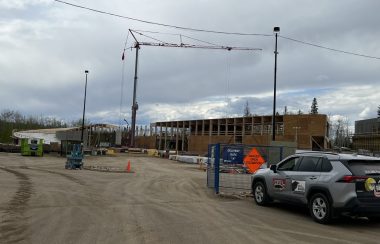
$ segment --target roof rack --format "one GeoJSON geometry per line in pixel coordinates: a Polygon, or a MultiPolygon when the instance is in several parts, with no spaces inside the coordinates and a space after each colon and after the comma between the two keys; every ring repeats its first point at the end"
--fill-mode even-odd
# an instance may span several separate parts
{"type": "Polygon", "coordinates": [[[301,152],[296,152],[296,154],[314,154],[312,153],[317,154],[324,154],[335,155],[339,155],[338,153],[325,151],[303,151],[301,152]]]}

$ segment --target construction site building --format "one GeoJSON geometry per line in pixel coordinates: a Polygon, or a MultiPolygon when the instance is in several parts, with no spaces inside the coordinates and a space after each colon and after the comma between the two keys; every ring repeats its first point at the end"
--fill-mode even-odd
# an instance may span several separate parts
{"type": "MultiPolygon", "coordinates": [[[[192,120],[157,122],[150,124],[150,131],[143,136],[136,134],[136,147],[155,148],[161,150],[168,150],[185,151],[199,154],[203,154],[207,153],[208,145],[214,143],[238,143],[256,145],[270,145],[272,140],[272,116],[251,116],[244,117],[192,120]]],[[[314,150],[323,150],[327,148],[329,144],[328,138],[329,124],[326,115],[320,114],[306,115],[280,115],[276,116],[276,125],[275,132],[276,141],[290,142],[294,142],[299,149],[314,150]]]]}
{"type": "MultiPolygon", "coordinates": [[[[43,143],[44,152],[53,152],[70,153],[72,149],[72,145],[81,143],[82,133],[82,127],[72,127],[68,128],[61,128],[45,129],[22,131],[13,131],[13,137],[16,144],[21,144],[22,139],[42,139],[44,144],[43,143]]],[[[94,124],[90,125],[83,126],[83,145],[85,150],[90,150],[96,148],[120,147],[122,145],[126,145],[128,140],[128,131],[117,126],[108,124],[94,124]]]]}
{"type": "Polygon", "coordinates": [[[352,138],[353,145],[353,149],[358,150],[364,150],[377,153],[380,153],[380,118],[373,118],[371,119],[370,119],[355,121],[355,133],[353,137],[352,138]]]}

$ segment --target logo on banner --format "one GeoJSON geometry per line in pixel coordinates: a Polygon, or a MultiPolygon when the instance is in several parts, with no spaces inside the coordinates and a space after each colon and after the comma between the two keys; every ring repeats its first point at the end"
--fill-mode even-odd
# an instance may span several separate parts
{"type": "Polygon", "coordinates": [[[244,151],[242,147],[238,148],[239,147],[225,147],[223,150],[223,161],[224,163],[237,164],[242,164],[243,162],[243,151],[244,151]]]}

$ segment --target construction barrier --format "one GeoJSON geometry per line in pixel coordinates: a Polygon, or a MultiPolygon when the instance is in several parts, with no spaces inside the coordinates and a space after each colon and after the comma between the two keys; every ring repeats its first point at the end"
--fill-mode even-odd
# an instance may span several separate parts
{"type": "Polygon", "coordinates": [[[158,155],[158,150],[156,149],[147,149],[147,152],[148,156],[153,156],[157,157],[158,155]]]}
{"type": "Polygon", "coordinates": [[[215,193],[236,194],[246,193],[251,191],[251,175],[256,172],[260,168],[265,168],[272,164],[276,164],[284,158],[295,153],[295,148],[283,146],[266,146],[254,145],[232,144],[211,144],[208,149],[207,178],[207,186],[214,189],[215,193]]]}

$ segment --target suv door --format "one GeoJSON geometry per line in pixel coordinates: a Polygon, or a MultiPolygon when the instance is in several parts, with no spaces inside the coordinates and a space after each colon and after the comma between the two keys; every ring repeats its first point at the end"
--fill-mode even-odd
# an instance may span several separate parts
{"type": "Polygon", "coordinates": [[[270,182],[273,193],[274,198],[281,200],[288,200],[292,188],[291,185],[291,179],[290,174],[297,168],[299,160],[299,156],[295,156],[284,160],[284,161],[278,164],[277,168],[277,172],[272,175],[272,182],[270,182]]]}
{"type": "Polygon", "coordinates": [[[304,156],[300,158],[297,168],[293,171],[287,173],[290,178],[291,182],[291,191],[289,191],[289,198],[293,201],[307,203],[306,194],[310,186],[314,185],[318,182],[321,172],[322,157],[312,156],[304,156]]]}

